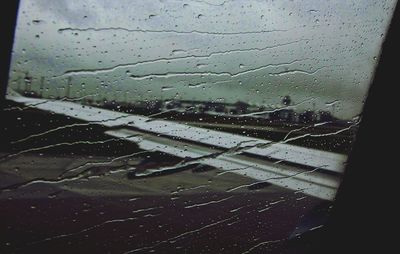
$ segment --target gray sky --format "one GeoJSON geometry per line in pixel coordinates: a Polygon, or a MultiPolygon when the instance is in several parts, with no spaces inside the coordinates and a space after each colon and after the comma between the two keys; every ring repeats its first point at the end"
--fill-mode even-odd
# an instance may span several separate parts
{"type": "MultiPolygon", "coordinates": [[[[33,89],[38,88],[40,77],[45,76],[47,90],[45,96],[65,95],[62,89],[66,84],[68,76],[72,77],[72,95],[79,96],[96,93],[108,99],[127,97],[131,101],[147,99],[174,98],[233,102],[240,100],[255,104],[278,105],[282,96],[290,95],[300,111],[316,105],[316,109],[331,110],[330,103],[335,102],[335,115],[342,118],[350,118],[360,113],[390,18],[396,1],[392,0],[376,1],[368,0],[306,1],[206,0],[178,1],[170,0],[148,1],[138,1],[21,0],[13,55],[11,80],[22,77],[27,70],[33,77],[33,89]]],[[[16,82],[12,82],[11,86],[16,87],[16,82]]]]}

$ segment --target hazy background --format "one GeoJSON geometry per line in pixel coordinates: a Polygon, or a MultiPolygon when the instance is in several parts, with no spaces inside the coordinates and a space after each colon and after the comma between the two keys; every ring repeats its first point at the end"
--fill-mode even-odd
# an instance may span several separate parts
{"type": "Polygon", "coordinates": [[[99,98],[134,101],[148,99],[172,99],[216,100],[228,102],[245,101],[252,104],[279,105],[282,97],[289,94],[299,110],[310,109],[332,110],[331,103],[335,104],[335,116],[348,119],[360,113],[380,50],[395,4],[395,0],[374,1],[370,0],[304,1],[258,1],[254,0],[220,1],[176,1],[172,0],[146,1],[108,1],[92,0],[88,1],[58,0],[21,0],[14,46],[10,82],[12,87],[23,86],[23,78],[27,70],[33,78],[32,90],[38,90],[42,75],[45,81],[44,97],[64,96],[68,77],[71,77],[71,94],[74,98],[94,93],[99,98]]]}

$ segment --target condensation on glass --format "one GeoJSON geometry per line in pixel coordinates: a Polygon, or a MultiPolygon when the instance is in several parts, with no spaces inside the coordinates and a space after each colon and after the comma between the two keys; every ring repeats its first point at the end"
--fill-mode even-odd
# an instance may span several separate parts
{"type": "Polygon", "coordinates": [[[321,228],[332,206],[357,130],[363,105],[396,1],[258,1],[254,0],[130,1],[79,1],[23,0],[20,4],[7,95],[7,105],[2,111],[0,169],[1,234],[0,250],[40,252],[59,247],[69,252],[174,253],[256,253],[264,251],[279,252],[284,250],[289,242],[306,232],[321,228]]]}

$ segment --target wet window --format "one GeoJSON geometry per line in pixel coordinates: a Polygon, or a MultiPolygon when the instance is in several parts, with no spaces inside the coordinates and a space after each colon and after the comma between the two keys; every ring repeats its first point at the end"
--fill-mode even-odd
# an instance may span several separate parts
{"type": "Polygon", "coordinates": [[[274,1],[238,0],[80,1],[22,0],[19,8],[5,108],[1,110],[0,153],[0,215],[2,219],[0,230],[0,250],[7,252],[44,252],[55,249],[67,252],[146,253],[237,253],[282,252],[293,239],[322,227],[331,209],[358,127],[363,106],[396,1],[274,1]]]}

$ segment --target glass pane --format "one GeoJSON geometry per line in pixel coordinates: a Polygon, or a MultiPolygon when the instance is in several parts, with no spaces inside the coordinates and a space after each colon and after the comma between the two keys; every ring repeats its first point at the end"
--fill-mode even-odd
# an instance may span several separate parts
{"type": "Polygon", "coordinates": [[[223,0],[159,1],[80,1],[22,0],[19,9],[7,96],[7,107],[1,111],[0,190],[1,209],[0,250],[41,253],[51,249],[68,252],[175,253],[256,253],[266,251],[280,253],[288,248],[288,243],[301,234],[322,228],[330,210],[354,140],[366,96],[396,1],[289,1],[223,0]]]}

